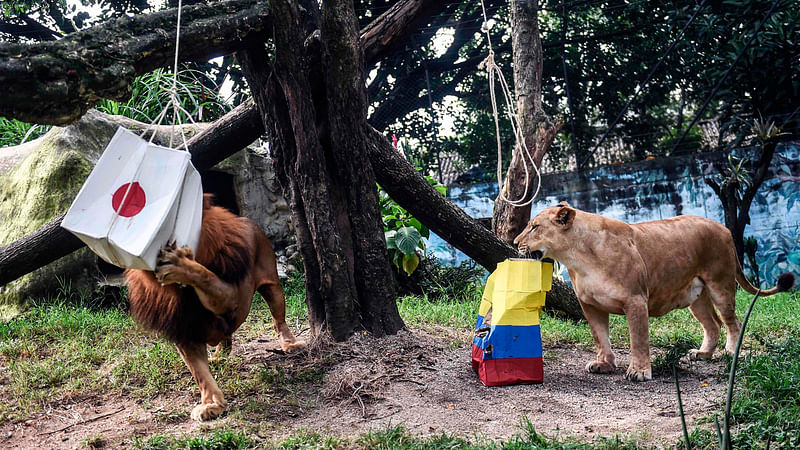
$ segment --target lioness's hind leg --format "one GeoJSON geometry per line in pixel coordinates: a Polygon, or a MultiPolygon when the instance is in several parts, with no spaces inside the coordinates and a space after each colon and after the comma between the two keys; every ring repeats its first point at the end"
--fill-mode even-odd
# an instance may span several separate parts
{"type": "Polygon", "coordinates": [[[726,342],[725,351],[730,354],[734,353],[738,336],[741,329],[741,323],[735,313],[735,300],[736,282],[732,279],[724,282],[707,283],[711,300],[719,313],[726,327],[726,342]]]}
{"type": "Polygon", "coordinates": [[[192,419],[199,421],[209,420],[217,417],[225,411],[227,404],[221,391],[218,387],[211,373],[209,368],[207,351],[205,343],[197,343],[193,344],[175,344],[180,354],[198,385],[201,395],[200,404],[195,407],[191,413],[192,419]]]}
{"type": "Polygon", "coordinates": [[[273,317],[273,324],[282,350],[288,353],[299,349],[305,347],[306,343],[302,340],[298,340],[294,337],[285,321],[285,297],[279,283],[276,281],[265,283],[259,287],[258,291],[267,302],[273,317]]]}
{"type": "Polygon", "coordinates": [[[699,350],[690,350],[689,354],[689,358],[693,360],[711,359],[716,348],[720,333],[722,322],[715,310],[711,302],[708,290],[704,288],[701,294],[689,308],[694,317],[699,321],[703,328],[704,336],[702,344],[699,350]]]}

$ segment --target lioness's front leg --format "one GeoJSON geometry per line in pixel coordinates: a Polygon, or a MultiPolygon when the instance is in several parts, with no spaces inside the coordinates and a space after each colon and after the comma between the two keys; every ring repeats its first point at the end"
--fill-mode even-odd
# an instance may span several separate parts
{"type": "Polygon", "coordinates": [[[624,309],[627,319],[629,327],[631,348],[631,362],[626,373],[625,378],[632,381],[647,381],[652,379],[649,348],[649,332],[648,311],[647,300],[643,297],[637,296],[632,298],[625,304],[624,309]]]}
{"type": "Polygon", "coordinates": [[[237,300],[236,287],[222,281],[214,273],[195,261],[193,253],[189,247],[177,248],[174,243],[163,248],[158,259],[155,274],[158,281],[162,284],[182,283],[194,287],[200,301],[205,308],[218,315],[227,313],[237,307],[237,300]]]}
{"type": "Polygon", "coordinates": [[[597,355],[595,360],[589,362],[586,366],[586,370],[590,373],[612,373],[616,370],[615,360],[615,356],[612,351],[609,336],[609,314],[593,306],[580,302],[581,307],[588,322],[596,347],[597,355]]]}
{"type": "Polygon", "coordinates": [[[218,387],[210,371],[207,352],[205,343],[196,343],[194,344],[176,344],[177,349],[198,385],[201,395],[200,404],[193,409],[191,415],[192,419],[199,421],[209,420],[217,417],[225,411],[227,404],[221,391],[218,387]]]}

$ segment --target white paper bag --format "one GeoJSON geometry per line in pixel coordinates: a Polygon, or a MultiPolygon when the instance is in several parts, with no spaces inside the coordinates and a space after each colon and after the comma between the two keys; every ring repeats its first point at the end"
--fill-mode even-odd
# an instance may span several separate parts
{"type": "Polygon", "coordinates": [[[188,245],[196,253],[202,219],[202,189],[200,176],[191,163],[189,153],[152,144],[123,128],[119,128],[81,189],[62,222],[62,226],[77,236],[105,261],[123,268],[154,270],[159,251],[166,243],[175,241],[179,247],[188,245]]]}

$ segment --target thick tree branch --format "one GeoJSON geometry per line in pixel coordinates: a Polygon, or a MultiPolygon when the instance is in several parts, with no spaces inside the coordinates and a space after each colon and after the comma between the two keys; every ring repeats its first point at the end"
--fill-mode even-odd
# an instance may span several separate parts
{"type": "Polygon", "coordinates": [[[409,34],[432,16],[442,11],[447,7],[449,3],[438,0],[408,0],[397,2],[388,10],[371,23],[361,30],[361,44],[364,49],[364,55],[365,61],[375,61],[379,55],[390,53],[405,43],[409,34]]]}
{"type": "Polygon", "coordinates": [[[24,14],[20,14],[18,18],[26,23],[23,25],[14,23],[4,20],[0,20],[0,32],[6,33],[15,36],[23,37],[39,41],[56,41],[60,35],[56,32],[50,29],[24,14]]]}
{"type": "MultiPolygon", "coordinates": [[[[24,121],[61,125],[73,122],[101,99],[123,99],[130,95],[130,86],[136,76],[170,64],[174,53],[176,9],[171,9],[147,15],[122,18],[88,30],[71,34],[59,41],[34,44],[0,43],[0,116],[13,117],[24,121]]],[[[182,14],[181,44],[180,52],[183,61],[205,60],[234,51],[253,39],[264,40],[270,25],[266,0],[230,0],[208,5],[196,5],[184,7],[182,14]]]]}
{"type": "MultiPolygon", "coordinates": [[[[520,256],[516,249],[499,238],[487,228],[480,224],[444,197],[416,170],[398,153],[385,137],[373,128],[367,127],[372,136],[368,142],[371,162],[378,182],[394,200],[439,236],[474,260],[489,271],[493,271],[498,263],[506,259],[520,256]]],[[[552,292],[548,296],[548,309],[553,309],[574,320],[582,319],[583,315],[577,298],[572,290],[559,280],[554,280],[552,292]]]]}

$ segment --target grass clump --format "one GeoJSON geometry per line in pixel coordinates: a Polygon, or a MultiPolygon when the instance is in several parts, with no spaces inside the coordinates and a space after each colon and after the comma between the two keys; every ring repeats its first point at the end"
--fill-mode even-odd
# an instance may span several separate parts
{"type": "Polygon", "coordinates": [[[771,345],[765,353],[746,355],[742,361],[738,377],[739,387],[735,393],[731,411],[734,424],[732,442],[735,448],[762,447],[771,443],[773,447],[786,448],[796,448],[800,447],[800,382],[800,335],[771,345]]]}
{"type": "Polygon", "coordinates": [[[257,442],[241,433],[229,430],[217,430],[211,433],[198,436],[186,435],[175,437],[171,436],[159,435],[153,436],[143,441],[136,437],[133,442],[133,447],[144,450],[171,450],[175,449],[188,450],[236,450],[254,448],[257,442]]]}

